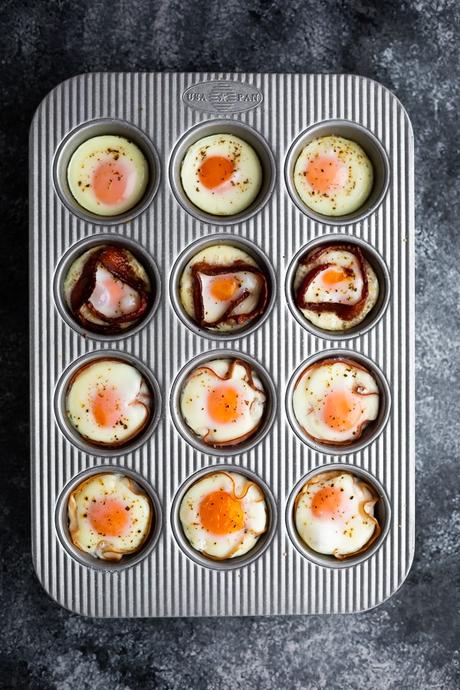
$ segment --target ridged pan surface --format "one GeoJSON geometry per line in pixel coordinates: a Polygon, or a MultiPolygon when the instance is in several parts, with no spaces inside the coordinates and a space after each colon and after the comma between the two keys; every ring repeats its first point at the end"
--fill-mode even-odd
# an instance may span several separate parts
{"type": "Polygon", "coordinates": [[[400,102],[385,87],[365,78],[345,75],[138,73],[80,75],[57,86],[40,104],[30,130],[30,247],[32,551],[36,572],[45,590],[62,606],[85,615],[107,617],[205,616],[345,613],[368,609],[386,600],[402,584],[410,568],[414,546],[414,278],[413,137],[410,122],[400,102]],[[152,258],[158,270],[161,291],[158,307],[145,326],[124,338],[99,340],[84,336],[63,318],[56,303],[54,281],[60,260],[77,242],[100,234],[112,234],[139,244],[152,258]],[[106,349],[136,358],[152,372],[162,394],[159,424],[140,446],[116,457],[84,452],[59,427],[55,396],[61,376],[79,357],[106,349]],[[277,296],[266,320],[251,332],[236,339],[211,339],[191,330],[175,311],[171,283],[175,261],[196,240],[218,233],[252,241],[273,267],[277,296]],[[176,428],[170,394],[178,374],[193,358],[223,348],[257,360],[274,383],[276,418],[259,443],[239,454],[205,453],[190,444],[176,428]],[[301,363],[321,352],[340,349],[364,356],[382,373],[388,386],[389,419],[380,435],[358,451],[340,456],[321,452],[299,438],[288,418],[286,394],[292,376],[301,363]],[[308,243],[334,233],[369,243],[388,269],[390,291],[387,308],[378,321],[351,338],[326,339],[305,328],[292,314],[286,291],[286,277],[293,258],[308,243]],[[325,567],[301,554],[290,537],[286,509],[293,489],[307,473],[337,461],[371,474],[384,489],[392,515],[385,541],[368,559],[339,568],[325,567]],[[136,473],[152,488],[162,510],[161,530],[153,547],[130,568],[96,569],[72,555],[59,534],[59,505],[65,488],[84,470],[105,465],[136,473]],[[198,470],[222,463],[256,474],[272,493],[273,534],[258,556],[245,566],[227,569],[205,567],[185,553],[174,533],[173,501],[181,486],[198,470]],[[56,159],[63,141],[82,124],[101,119],[120,121],[136,126],[153,145],[159,174],[145,208],[137,215],[115,224],[77,216],[56,189],[56,159]],[[337,120],[351,121],[373,133],[388,158],[388,191],[374,209],[346,224],[336,224],[306,215],[293,200],[287,183],[289,153],[297,138],[314,124],[337,120]],[[257,212],[230,225],[193,216],[184,208],[174,187],[174,155],[179,142],[195,125],[222,119],[222,131],[232,123],[248,125],[267,142],[275,164],[274,186],[257,212]]]}

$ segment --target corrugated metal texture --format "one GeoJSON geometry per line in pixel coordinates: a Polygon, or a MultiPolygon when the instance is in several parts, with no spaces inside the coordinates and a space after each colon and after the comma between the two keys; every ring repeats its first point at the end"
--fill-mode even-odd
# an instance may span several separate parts
{"type": "Polygon", "coordinates": [[[32,515],[33,552],[36,571],[45,589],[64,607],[92,616],[185,616],[352,612],[378,605],[398,588],[410,567],[414,545],[414,292],[413,143],[410,123],[399,101],[381,85],[363,78],[343,75],[212,74],[92,74],[79,76],[58,86],[40,105],[31,128],[30,164],[32,515]],[[168,159],[177,140],[194,124],[218,117],[188,108],[181,100],[183,91],[193,83],[208,79],[242,80],[258,87],[264,96],[262,105],[233,117],[256,128],[267,140],[278,162],[275,192],[265,208],[250,220],[223,230],[253,240],[268,256],[277,274],[279,299],[269,319],[253,333],[234,342],[213,342],[189,332],[174,313],[168,297],[170,270],[178,254],[193,240],[222,228],[198,223],[177,204],[168,181],[168,159]],[[62,372],[78,355],[108,347],[133,354],[150,367],[162,387],[163,411],[159,427],[144,447],[111,461],[137,471],[153,484],[163,506],[164,528],[155,551],[140,564],[118,573],[102,573],[75,563],[60,545],[54,525],[55,504],[62,489],[80,470],[110,461],[77,451],[59,432],[53,414],[54,388],[62,372]],[[255,471],[269,484],[278,502],[279,522],[276,537],[262,557],[250,565],[231,572],[218,572],[200,567],[185,557],[173,537],[170,524],[171,502],[178,487],[193,471],[220,460],[194,451],[176,431],[169,413],[169,391],[178,372],[195,354],[221,347],[244,352],[258,359],[272,375],[278,391],[278,417],[271,432],[256,448],[229,460],[255,471]],[[342,459],[371,471],[382,483],[390,496],[393,518],[389,535],[383,547],[369,560],[353,568],[330,570],[313,565],[296,551],[287,534],[284,519],[285,503],[294,484],[309,470],[334,458],[311,451],[298,439],[285,419],[285,388],[294,369],[312,353],[334,346],[351,348],[370,357],[382,368],[392,388],[393,404],[390,420],[382,436],[368,448],[342,459]],[[330,118],[351,119],[367,127],[379,137],[389,155],[391,168],[390,190],[375,215],[340,230],[367,240],[383,255],[391,273],[392,293],[388,311],[374,329],[359,338],[333,342],[311,337],[291,316],[285,300],[285,273],[293,254],[314,237],[336,231],[335,226],[312,222],[295,207],[284,186],[284,159],[294,138],[310,124],[330,118]],[[101,232],[113,232],[140,242],[154,257],[162,277],[162,302],[152,321],[138,333],[121,341],[99,343],[77,335],[60,317],[53,303],[53,274],[61,255],[79,239],[101,232]],[[101,117],[121,118],[143,129],[153,142],[161,159],[160,190],[147,211],[134,221],[114,226],[93,225],[76,219],[60,202],[53,187],[52,166],[55,151],[67,133],[82,122],[101,117]]]}

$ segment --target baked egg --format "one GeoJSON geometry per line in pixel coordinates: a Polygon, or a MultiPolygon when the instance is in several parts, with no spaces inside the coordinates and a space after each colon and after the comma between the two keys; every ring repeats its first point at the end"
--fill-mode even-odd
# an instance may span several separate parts
{"type": "Polygon", "coordinates": [[[180,279],[179,292],[180,300],[185,311],[200,327],[210,330],[227,332],[237,330],[257,319],[265,311],[268,300],[268,281],[265,274],[249,254],[238,247],[226,244],[211,245],[197,253],[186,265],[180,279]]]}
{"type": "Polygon", "coordinates": [[[263,423],[266,401],[266,394],[259,378],[247,362],[237,359],[215,359],[196,368],[188,376],[183,385],[180,397],[180,408],[183,419],[192,432],[204,443],[214,447],[236,446],[255,434],[263,423]]]}
{"type": "Polygon", "coordinates": [[[73,375],[68,385],[65,404],[67,417],[76,432],[90,443],[98,446],[113,447],[124,445],[138,436],[151,419],[153,402],[151,389],[138,369],[124,361],[111,358],[95,360],[84,365],[73,375]]]}
{"type": "Polygon", "coordinates": [[[96,474],[82,482],[71,493],[68,500],[68,514],[70,538],[78,549],[102,560],[119,561],[123,556],[137,552],[145,542],[151,530],[153,509],[149,498],[135,481],[120,473],[111,472],[96,474]]]}
{"type": "Polygon", "coordinates": [[[71,157],[67,168],[67,178],[70,191],[79,205],[92,213],[102,216],[114,216],[127,211],[137,205],[144,195],[149,177],[149,170],[147,160],[137,145],[122,136],[110,135],[103,135],[91,138],[79,145],[71,157]]]}
{"type": "Polygon", "coordinates": [[[307,207],[320,214],[327,216],[343,216],[357,211],[365,202],[372,191],[374,174],[372,165],[367,155],[360,145],[343,137],[330,135],[313,139],[302,150],[294,166],[294,184],[301,200],[307,207]]]}
{"type": "Polygon", "coordinates": [[[182,162],[181,173],[181,182],[185,194],[196,207],[211,215],[228,216],[240,213],[250,206],[260,191],[262,180],[262,169],[260,161],[254,149],[245,141],[234,135],[222,133],[210,135],[199,140],[189,147],[182,162]]]}
{"type": "Polygon", "coordinates": [[[374,514],[374,509],[379,499],[374,489],[367,483],[350,472],[342,471],[326,471],[312,477],[303,487],[296,497],[294,505],[294,520],[297,531],[303,542],[317,553],[331,555],[340,560],[354,556],[367,550],[381,532],[381,528],[374,514]]]}
{"type": "Polygon", "coordinates": [[[254,547],[261,535],[265,533],[268,525],[267,508],[264,494],[258,485],[243,475],[236,472],[217,471],[198,480],[188,489],[181,502],[179,516],[186,537],[194,549],[215,560],[224,560],[244,555],[254,547]]]}
{"type": "Polygon", "coordinates": [[[352,444],[360,438],[366,426],[377,418],[379,409],[379,389],[376,381],[370,372],[359,363],[350,359],[332,358],[318,361],[310,365],[301,373],[296,382],[293,394],[293,410],[297,421],[305,434],[317,443],[340,446],[352,444]]]}
{"type": "Polygon", "coordinates": [[[87,250],[72,263],[65,278],[63,287],[65,300],[70,311],[78,323],[90,331],[98,333],[119,333],[131,328],[145,316],[152,304],[152,291],[150,279],[145,269],[130,251],[117,245],[100,245],[87,250]]]}
{"type": "Polygon", "coordinates": [[[358,246],[344,243],[325,245],[313,250],[300,260],[294,278],[293,285],[296,305],[304,316],[317,327],[332,331],[346,331],[361,323],[376,304],[379,293],[379,282],[373,269],[358,246]]]}

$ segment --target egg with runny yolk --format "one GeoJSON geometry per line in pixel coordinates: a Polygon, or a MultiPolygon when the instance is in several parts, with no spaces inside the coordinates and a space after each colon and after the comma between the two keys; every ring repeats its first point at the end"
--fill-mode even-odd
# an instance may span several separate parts
{"type": "Polygon", "coordinates": [[[303,204],[313,211],[326,216],[344,216],[355,212],[363,206],[372,191],[374,178],[373,166],[365,151],[358,143],[337,135],[329,135],[313,139],[304,146],[295,163],[293,172],[294,186],[303,204]]]}
{"type": "Polygon", "coordinates": [[[83,208],[99,216],[113,216],[126,212],[138,204],[145,194],[150,174],[147,160],[138,146],[124,137],[115,135],[104,135],[91,138],[81,144],[71,156],[67,170],[67,179],[70,191],[78,204],[83,208]]]}
{"type": "Polygon", "coordinates": [[[244,555],[253,548],[262,534],[266,531],[268,524],[265,496],[258,484],[240,473],[217,470],[206,474],[191,485],[181,500],[179,514],[182,528],[186,537],[194,549],[215,560],[224,560],[244,555]]]}
{"type": "Polygon", "coordinates": [[[119,561],[122,557],[138,551],[143,545],[149,535],[153,519],[153,510],[150,499],[145,492],[133,479],[117,472],[100,472],[79,483],[69,496],[68,503],[69,534],[74,545],[80,550],[102,560],[119,561]]]}
{"type": "Polygon", "coordinates": [[[318,361],[306,368],[297,379],[292,398],[293,411],[302,431],[306,436],[320,444],[341,445],[349,445],[359,440],[365,428],[378,417],[380,392],[377,382],[371,373],[359,363],[350,359],[332,358],[318,361]]]}
{"type": "Polygon", "coordinates": [[[374,514],[374,509],[378,501],[378,495],[371,485],[350,472],[333,470],[316,474],[306,482],[294,500],[294,520],[297,531],[303,542],[310,548],[320,554],[331,555],[338,559],[347,558],[367,550],[382,530],[374,514]]]}
{"type": "Polygon", "coordinates": [[[193,370],[186,379],[181,392],[180,401],[181,414],[188,428],[204,443],[216,447],[230,445],[237,445],[255,434],[263,422],[266,399],[266,395],[260,379],[247,363],[242,360],[217,359],[209,361],[193,370]]]}
{"type": "Polygon", "coordinates": [[[181,171],[181,184],[186,197],[199,209],[211,215],[222,216],[231,216],[242,212],[254,202],[260,190],[262,182],[262,168],[258,155],[249,143],[234,135],[223,133],[208,136],[198,140],[189,147],[182,162],[181,171]]]}

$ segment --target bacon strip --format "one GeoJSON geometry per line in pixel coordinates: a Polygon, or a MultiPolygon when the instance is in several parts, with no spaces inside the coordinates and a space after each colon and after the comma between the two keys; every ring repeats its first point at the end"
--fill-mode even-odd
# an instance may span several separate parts
{"type": "Polygon", "coordinates": [[[193,296],[195,316],[195,319],[201,327],[215,327],[229,321],[239,326],[243,325],[262,313],[265,309],[268,301],[268,283],[265,274],[257,267],[238,260],[231,265],[223,266],[212,265],[205,262],[197,262],[191,267],[193,296]],[[223,274],[242,271],[253,273],[261,279],[262,285],[258,302],[253,310],[245,314],[232,315],[233,310],[246,299],[250,296],[250,292],[246,290],[234,300],[230,304],[220,319],[213,322],[206,322],[204,315],[204,308],[202,290],[202,283],[200,278],[200,274],[211,276],[223,275],[223,274]]]}
{"type": "MultiPolygon", "coordinates": [[[[321,247],[300,261],[301,265],[306,265],[316,261],[325,253],[332,249],[342,251],[346,251],[352,254],[357,258],[360,268],[363,280],[363,285],[361,295],[359,301],[352,305],[339,303],[321,302],[307,302],[305,298],[308,288],[315,277],[324,270],[334,265],[328,262],[312,268],[303,279],[296,293],[296,303],[299,308],[321,313],[322,312],[333,312],[340,318],[345,321],[350,321],[359,315],[364,307],[367,299],[369,290],[367,274],[363,256],[359,247],[350,244],[336,245],[333,244],[321,247]]],[[[352,276],[353,272],[349,269],[345,269],[348,275],[352,276]]]]}
{"type": "Polygon", "coordinates": [[[120,331],[122,324],[129,324],[138,320],[145,314],[151,304],[151,296],[144,281],[136,275],[130,263],[128,253],[122,248],[111,245],[100,248],[91,254],[84,266],[82,271],[72,290],[70,297],[70,307],[75,317],[81,325],[94,332],[113,333],[120,331]],[[99,312],[89,300],[96,284],[96,274],[98,265],[102,266],[116,278],[136,291],[139,297],[139,306],[135,311],[115,317],[109,317],[99,312]],[[99,320],[104,324],[98,324],[85,317],[81,311],[83,307],[99,320]]]}

